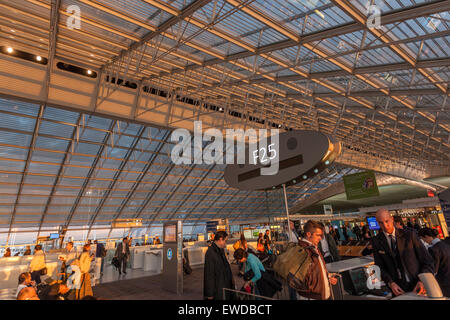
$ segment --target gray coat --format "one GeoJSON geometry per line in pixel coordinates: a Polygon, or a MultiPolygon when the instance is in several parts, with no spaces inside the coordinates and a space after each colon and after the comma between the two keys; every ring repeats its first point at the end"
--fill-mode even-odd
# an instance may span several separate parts
{"type": "Polygon", "coordinates": [[[127,259],[129,257],[130,253],[129,247],[128,243],[126,243],[125,256],[123,253],[123,242],[120,242],[117,246],[115,254],[115,257],[116,255],[118,259],[123,259],[123,258],[127,259]]]}

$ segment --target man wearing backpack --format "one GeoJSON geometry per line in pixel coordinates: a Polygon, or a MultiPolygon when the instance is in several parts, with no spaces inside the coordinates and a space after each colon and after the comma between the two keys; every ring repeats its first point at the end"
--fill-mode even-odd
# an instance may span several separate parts
{"type": "Polygon", "coordinates": [[[319,243],[324,236],[324,230],[323,225],[310,219],[304,226],[304,238],[299,241],[299,245],[306,250],[310,258],[310,264],[301,288],[297,288],[298,294],[307,298],[318,300],[327,300],[331,298],[331,285],[337,285],[337,278],[329,276],[326,268],[326,264],[324,259],[318,248],[319,243]]]}

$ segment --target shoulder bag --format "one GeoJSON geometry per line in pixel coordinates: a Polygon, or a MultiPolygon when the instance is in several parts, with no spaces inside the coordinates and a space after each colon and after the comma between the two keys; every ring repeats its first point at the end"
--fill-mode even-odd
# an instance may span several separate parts
{"type": "Polygon", "coordinates": [[[44,268],[40,270],[40,275],[47,275],[48,269],[47,271],[46,263],[45,252],[44,255],[44,262],[45,266],[44,268]]]}

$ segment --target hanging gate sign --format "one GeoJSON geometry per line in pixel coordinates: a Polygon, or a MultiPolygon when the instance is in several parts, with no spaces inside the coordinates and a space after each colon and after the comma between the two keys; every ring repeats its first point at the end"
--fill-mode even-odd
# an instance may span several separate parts
{"type": "MultiPolygon", "coordinates": [[[[340,143],[320,132],[307,130],[298,130],[281,133],[278,138],[279,148],[277,148],[280,154],[269,161],[278,161],[278,172],[273,175],[264,175],[260,173],[262,169],[274,164],[266,161],[264,164],[255,160],[263,158],[263,154],[256,156],[252,159],[246,159],[245,164],[228,164],[225,169],[224,178],[229,186],[242,190],[265,190],[279,188],[284,184],[287,186],[292,185],[312,177],[316,175],[330,165],[340,153],[341,149],[340,143]]],[[[270,151],[266,150],[265,155],[270,159],[270,151]]]]}

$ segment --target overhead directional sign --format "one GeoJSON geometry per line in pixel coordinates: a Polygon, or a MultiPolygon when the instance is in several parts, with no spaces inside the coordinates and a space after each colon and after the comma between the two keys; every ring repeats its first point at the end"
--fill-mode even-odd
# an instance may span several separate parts
{"type": "MultiPolygon", "coordinates": [[[[273,159],[263,164],[254,164],[247,162],[244,164],[230,164],[226,166],[224,177],[225,181],[232,187],[243,190],[264,190],[281,187],[284,183],[286,186],[293,185],[316,175],[332,163],[339,154],[341,149],[340,143],[336,142],[331,138],[321,132],[305,130],[303,131],[298,130],[281,133],[278,137],[279,149],[278,147],[279,155],[273,159]],[[275,163],[279,164],[277,174],[269,175],[262,174],[262,169],[273,165],[275,163]]],[[[269,156],[274,152],[268,150],[266,154],[269,156]]]]}
{"type": "Polygon", "coordinates": [[[379,192],[377,184],[375,175],[373,171],[366,171],[344,176],[343,180],[347,197],[347,200],[352,200],[366,198],[375,196],[379,196],[379,192]]]}
{"type": "Polygon", "coordinates": [[[217,227],[219,223],[218,221],[207,221],[206,224],[206,231],[209,232],[215,232],[217,231],[217,227]]]}

